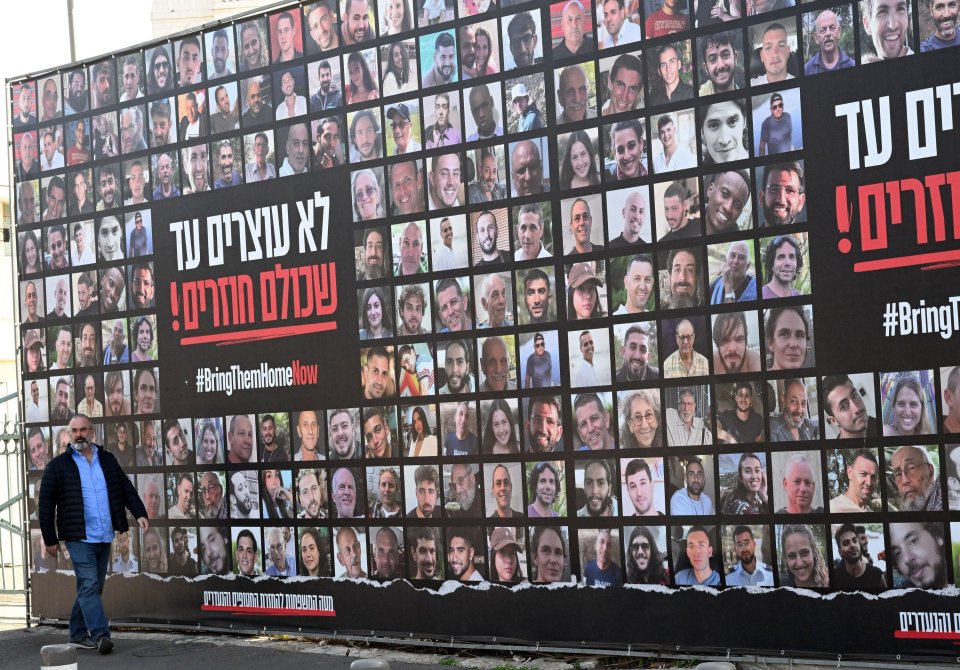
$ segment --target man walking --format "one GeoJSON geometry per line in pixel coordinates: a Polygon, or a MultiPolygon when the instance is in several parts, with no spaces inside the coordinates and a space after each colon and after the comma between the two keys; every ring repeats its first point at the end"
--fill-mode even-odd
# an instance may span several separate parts
{"type": "Polygon", "coordinates": [[[103,655],[114,649],[101,598],[115,532],[125,533],[129,530],[125,508],[132,512],[143,532],[149,529],[146,510],[134,487],[113,455],[91,442],[94,430],[88,417],[79,413],[69,421],[70,448],[47,465],[41,484],[39,507],[39,518],[44,544],[49,555],[56,555],[59,541],[65,541],[77,579],[77,597],[72,609],[69,626],[69,641],[80,648],[96,649],[103,655]]]}

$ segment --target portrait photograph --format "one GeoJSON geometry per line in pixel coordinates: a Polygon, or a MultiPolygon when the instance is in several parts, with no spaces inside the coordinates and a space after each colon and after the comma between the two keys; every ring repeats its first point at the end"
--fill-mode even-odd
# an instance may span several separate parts
{"type": "Polygon", "coordinates": [[[882,510],[880,478],[879,449],[868,449],[849,448],[828,450],[825,455],[827,483],[827,494],[830,499],[829,506],[832,513],[876,512],[882,510]]]}
{"type": "Polygon", "coordinates": [[[724,578],[726,586],[774,586],[774,572],[771,568],[773,552],[773,546],[770,527],[753,524],[723,525],[720,530],[720,550],[726,571],[724,578]],[[747,571],[752,564],[752,572],[747,571]]]}
{"type": "Polygon", "coordinates": [[[771,479],[773,491],[773,508],[777,514],[798,514],[823,513],[825,504],[821,459],[820,451],[776,451],[771,453],[772,469],[771,479]]]}
{"type": "Polygon", "coordinates": [[[582,320],[600,318],[606,315],[607,296],[606,275],[606,267],[602,261],[587,261],[565,266],[567,318],[571,320],[582,320]]]}
{"type": "Polygon", "coordinates": [[[768,399],[766,409],[770,417],[770,440],[776,442],[806,441],[819,439],[820,429],[818,417],[818,395],[816,378],[791,377],[784,379],[772,380],[768,381],[768,399]]]}
{"type": "Polygon", "coordinates": [[[915,34],[913,30],[913,4],[908,2],[900,3],[891,0],[872,2],[861,0],[859,4],[859,13],[861,22],[860,39],[861,63],[865,64],[912,55],[916,47],[915,34]]]}
{"type": "Polygon", "coordinates": [[[162,44],[146,51],[146,78],[146,94],[151,95],[169,90],[173,87],[174,79],[174,71],[170,48],[170,44],[162,44]]]}
{"type": "Polygon", "coordinates": [[[552,177],[550,171],[550,158],[549,147],[546,137],[538,137],[511,143],[509,147],[510,163],[510,169],[512,181],[511,196],[516,197],[534,195],[550,192],[551,188],[552,177]]]}
{"type": "MultiPolygon", "coordinates": [[[[808,76],[845,69],[856,66],[856,47],[854,34],[855,16],[853,5],[845,4],[827,8],[822,10],[804,13],[801,17],[801,24],[804,40],[804,74],[808,76]]],[[[925,33],[921,25],[921,34],[925,33]]]]}
{"type": "Polygon", "coordinates": [[[630,584],[657,584],[665,586],[670,584],[670,567],[668,559],[668,543],[666,526],[625,526],[623,530],[624,541],[626,582],[630,584]]]}
{"type": "Polygon", "coordinates": [[[908,512],[927,511],[943,511],[944,507],[941,486],[941,466],[938,447],[934,445],[888,447],[884,450],[886,500],[887,510],[908,512]]]}
{"type": "Polygon", "coordinates": [[[608,587],[621,586],[623,582],[622,549],[619,530],[604,528],[578,528],[578,544],[580,551],[580,577],[587,586],[608,587]]]}
{"type": "Polygon", "coordinates": [[[646,50],[646,56],[648,72],[647,76],[650,94],[648,105],[660,105],[694,98],[694,73],[696,68],[693,61],[693,48],[690,40],[665,43],[654,49],[646,50]]]}
{"type": "Polygon", "coordinates": [[[666,472],[663,457],[646,457],[620,458],[620,476],[621,498],[624,502],[623,516],[663,516],[666,512],[665,494],[666,486],[666,472]]]}
{"type": "MultiPolygon", "coordinates": [[[[699,90],[700,97],[742,89],[745,85],[745,59],[741,33],[737,31],[726,31],[700,37],[696,41],[699,90]]],[[[722,10],[723,2],[714,4],[710,11],[722,10]]]]}
{"type": "Polygon", "coordinates": [[[399,376],[398,384],[400,397],[416,397],[432,395],[436,392],[436,387],[434,371],[435,347],[433,343],[418,342],[400,345],[397,349],[397,368],[399,376]]]}
{"type": "Polygon", "coordinates": [[[386,105],[384,113],[389,132],[386,133],[386,153],[391,156],[416,153],[422,149],[421,116],[419,100],[415,98],[386,105]]]}
{"type": "Polygon", "coordinates": [[[385,204],[384,167],[380,165],[351,172],[351,180],[353,196],[353,214],[355,222],[374,221],[384,218],[386,214],[385,204]]]}
{"type": "Polygon", "coordinates": [[[578,1],[574,3],[566,0],[550,4],[550,31],[552,38],[552,46],[551,50],[554,60],[566,59],[578,56],[588,55],[594,51],[594,35],[595,31],[594,20],[590,7],[590,2],[585,4],[578,1]]]}
{"type": "Polygon", "coordinates": [[[797,55],[798,49],[798,39],[796,22],[793,17],[784,17],[783,19],[769,23],[762,23],[751,26],[748,30],[748,46],[752,51],[749,66],[749,74],[752,86],[758,86],[785,81],[796,78],[800,73],[802,66],[797,55]]]}
{"type": "Polygon", "coordinates": [[[477,267],[501,265],[510,260],[510,214],[506,207],[492,207],[478,212],[471,212],[470,217],[470,254],[473,258],[473,265],[477,267]]]}
{"type": "Polygon", "coordinates": [[[426,222],[421,220],[402,224],[395,224],[391,226],[392,246],[392,266],[394,270],[394,276],[412,275],[427,272],[428,247],[427,243],[426,222]]]}
{"type": "Polygon", "coordinates": [[[257,442],[261,463],[283,462],[291,460],[291,443],[289,414],[285,412],[271,412],[259,414],[257,424],[257,442]]]}
{"type": "Polygon", "coordinates": [[[720,513],[724,515],[746,515],[765,514],[771,511],[769,499],[769,485],[767,455],[763,452],[727,453],[718,455],[720,495],[720,513]]]}
{"type": "Polygon", "coordinates": [[[401,408],[399,417],[400,425],[400,434],[403,446],[403,456],[413,458],[434,457],[438,456],[438,437],[437,404],[427,404],[425,405],[417,405],[401,408]]]}
{"type": "Polygon", "coordinates": [[[827,439],[863,439],[863,437],[878,437],[880,433],[880,423],[877,413],[877,403],[878,397],[873,373],[851,373],[823,377],[821,381],[824,415],[824,433],[827,439]]]}
{"type": "Polygon", "coordinates": [[[560,173],[560,185],[562,189],[567,190],[595,186],[600,183],[600,151],[597,128],[587,128],[589,129],[558,135],[558,154],[561,158],[560,173]]]}
{"type": "Polygon", "coordinates": [[[933,370],[880,373],[881,418],[884,436],[898,436],[921,435],[936,433],[936,396],[933,384],[933,370]]]}
{"type": "Polygon", "coordinates": [[[205,45],[207,81],[219,79],[233,74],[236,70],[235,62],[237,53],[235,48],[233,32],[223,28],[206,32],[203,37],[205,45]]]}
{"type": "Polygon", "coordinates": [[[753,128],[753,144],[757,156],[769,156],[803,149],[802,123],[799,88],[789,88],[768,95],[754,96],[752,100],[753,128]]]}
{"type": "Polygon", "coordinates": [[[467,151],[465,167],[468,181],[467,188],[468,199],[470,204],[487,204],[502,200],[507,197],[507,181],[509,177],[506,161],[505,147],[500,145],[467,151]]]}
{"type": "Polygon", "coordinates": [[[63,99],[61,91],[61,81],[59,76],[56,75],[36,80],[36,95],[39,101],[38,114],[40,123],[46,123],[61,116],[63,99]]]}
{"type": "Polygon", "coordinates": [[[604,328],[595,328],[591,329],[571,329],[567,335],[568,367],[571,386],[577,388],[603,386],[611,384],[609,329],[604,328]]]}
{"type": "Polygon", "coordinates": [[[241,23],[236,23],[236,42],[238,46],[238,63],[240,72],[247,72],[261,68],[269,63],[268,21],[266,17],[251,18],[241,23]]]}
{"type": "Polygon", "coordinates": [[[829,563],[829,548],[832,538],[827,527],[820,525],[783,525],[779,524],[775,526],[779,561],[779,585],[800,588],[826,588],[830,586],[829,563]]]}
{"type": "Polygon", "coordinates": [[[629,391],[623,390],[617,392],[619,430],[619,444],[621,449],[657,449],[666,446],[665,430],[662,424],[662,404],[659,389],[652,388],[629,391]]]}
{"type": "Polygon", "coordinates": [[[670,497],[670,514],[675,516],[692,515],[698,516],[716,513],[716,500],[717,482],[713,473],[714,457],[705,455],[690,455],[688,456],[671,456],[667,469],[670,479],[669,491],[673,491],[670,497]]]}
{"type": "Polygon", "coordinates": [[[600,115],[605,116],[643,109],[645,100],[645,87],[646,73],[642,59],[642,50],[599,59],[598,88],[601,106],[600,115]]]}
{"type": "Polygon", "coordinates": [[[458,145],[462,142],[461,105],[458,90],[434,95],[429,95],[422,98],[423,140],[424,148],[429,149],[458,145]]]}
{"type": "Polygon", "coordinates": [[[664,389],[664,420],[667,438],[667,447],[681,447],[710,445],[714,443],[712,410],[713,404],[710,385],[686,385],[678,387],[669,387],[664,389]]]}
{"type": "Polygon", "coordinates": [[[797,305],[789,307],[780,307],[764,310],[764,334],[766,346],[765,363],[767,370],[789,370],[815,366],[814,327],[812,305],[797,305]]]}
{"type": "Polygon", "coordinates": [[[506,132],[515,133],[541,129],[549,126],[550,120],[542,115],[548,112],[546,105],[546,90],[547,84],[542,73],[534,73],[508,79],[503,83],[506,94],[507,116],[507,123],[506,132]]]}
{"type": "Polygon", "coordinates": [[[675,586],[720,586],[722,582],[720,576],[723,571],[722,557],[718,543],[718,527],[698,525],[694,526],[671,526],[671,541],[673,557],[673,576],[675,586]]]}
{"type": "MultiPolygon", "coordinates": [[[[467,142],[472,142],[502,136],[506,122],[504,114],[503,93],[503,83],[498,81],[475,85],[463,90],[464,106],[470,112],[464,114],[464,130],[467,142]]],[[[508,110],[510,105],[508,100],[508,110]]]]}
{"type": "Polygon", "coordinates": [[[943,426],[945,432],[952,433],[960,432],[960,365],[940,367],[941,412],[944,418],[943,426]]]}
{"type": "Polygon", "coordinates": [[[527,67],[542,62],[544,51],[544,41],[549,42],[542,29],[540,12],[527,10],[506,16],[501,18],[501,36],[504,58],[504,70],[508,71],[527,67]]]}
{"type": "Polygon", "coordinates": [[[650,152],[653,158],[652,164],[654,174],[663,174],[668,172],[696,167],[698,151],[694,109],[679,109],[669,113],[650,116],[650,152]]]}
{"type": "MultiPolygon", "coordinates": [[[[444,31],[419,35],[419,44],[420,58],[419,65],[421,86],[425,89],[452,83],[459,81],[459,70],[458,53],[456,45],[456,31],[452,28],[444,31]]],[[[428,0],[434,4],[441,0],[428,0]]]]}
{"type": "Polygon", "coordinates": [[[593,60],[555,68],[553,82],[556,93],[556,124],[560,125],[579,122],[597,117],[597,95],[596,74],[593,60]]]}
{"type": "Polygon", "coordinates": [[[605,192],[606,210],[607,236],[610,248],[615,248],[648,243],[653,240],[651,221],[650,194],[649,185],[640,185],[627,188],[605,192]]]}
{"type": "Polygon", "coordinates": [[[520,333],[518,344],[518,356],[520,363],[520,376],[523,381],[522,387],[528,389],[554,387],[560,385],[560,375],[562,363],[559,357],[559,345],[558,334],[556,330],[547,330],[533,333],[520,333]]]}
{"type": "Polygon", "coordinates": [[[657,321],[639,321],[633,322],[613,324],[613,347],[615,354],[614,363],[616,367],[616,380],[621,382],[645,379],[655,379],[659,377],[659,349],[657,341],[657,321]]]}
{"type": "Polygon", "coordinates": [[[514,247],[516,251],[514,257],[516,261],[530,261],[541,258],[548,258],[552,256],[554,251],[552,216],[552,202],[544,201],[511,207],[511,218],[513,225],[514,247]]]}
{"type": "Polygon", "coordinates": [[[221,417],[194,419],[194,442],[197,446],[196,453],[196,460],[198,465],[211,465],[224,463],[224,425],[221,417]]]}
{"type": "Polygon", "coordinates": [[[474,312],[477,322],[477,328],[500,328],[514,325],[516,316],[514,304],[512,280],[509,272],[478,275],[474,278],[477,286],[474,298],[474,312]]]}
{"type": "Polygon", "coordinates": [[[614,420],[615,412],[611,392],[583,392],[571,397],[571,414],[574,418],[574,423],[580,444],[575,450],[580,451],[612,449],[616,447],[616,441],[614,420]]]}
{"type": "Polygon", "coordinates": [[[379,108],[376,107],[353,112],[347,115],[347,119],[349,138],[349,159],[351,163],[355,163],[383,158],[383,135],[379,108]]]}
{"type": "Polygon", "coordinates": [[[270,37],[271,62],[276,63],[289,61],[302,57],[303,53],[302,16],[299,11],[283,11],[272,14],[268,17],[270,37]]]}
{"type": "Polygon", "coordinates": [[[761,238],[760,245],[761,277],[759,281],[763,282],[761,289],[761,297],[766,300],[810,294],[812,285],[810,266],[808,232],[799,232],[791,235],[761,238]]]}
{"type": "Polygon", "coordinates": [[[333,577],[331,553],[331,529],[327,527],[315,527],[309,526],[299,528],[298,574],[304,576],[333,577]]]}
{"type": "Polygon", "coordinates": [[[685,179],[655,183],[653,187],[652,201],[656,223],[656,233],[658,242],[669,242],[691,238],[698,238],[703,236],[700,212],[701,197],[697,177],[689,177],[685,179]]]}
{"type": "MultiPolygon", "coordinates": [[[[480,402],[482,431],[481,432],[481,448],[483,454],[497,455],[520,454],[523,430],[518,411],[518,402],[516,398],[504,398],[506,399],[484,400],[480,402]]],[[[514,496],[517,500],[517,505],[522,501],[522,485],[523,477],[519,474],[519,464],[508,464],[509,477],[514,483],[514,496]],[[518,472],[514,475],[514,465],[516,465],[518,472]]],[[[489,472],[484,480],[492,484],[494,480],[489,472]]],[[[515,509],[523,509],[519,506],[513,506],[511,501],[511,506],[515,509]]],[[[491,496],[496,496],[491,487],[491,496]]]]}

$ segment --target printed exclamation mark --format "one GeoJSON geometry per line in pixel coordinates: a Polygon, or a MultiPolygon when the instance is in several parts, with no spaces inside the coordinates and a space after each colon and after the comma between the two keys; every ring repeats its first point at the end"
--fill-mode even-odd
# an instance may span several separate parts
{"type": "MultiPolygon", "coordinates": [[[[836,188],[836,205],[837,227],[841,235],[849,235],[850,221],[852,214],[852,205],[848,204],[847,198],[846,185],[838,185],[836,188]]],[[[846,237],[842,237],[838,242],[838,248],[841,253],[846,254],[850,252],[852,248],[852,242],[846,237]]]]}
{"type": "Polygon", "coordinates": [[[178,319],[179,311],[179,297],[176,282],[170,283],[171,311],[173,318],[172,328],[175,333],[180,330],[180,323],[178,319]]]}

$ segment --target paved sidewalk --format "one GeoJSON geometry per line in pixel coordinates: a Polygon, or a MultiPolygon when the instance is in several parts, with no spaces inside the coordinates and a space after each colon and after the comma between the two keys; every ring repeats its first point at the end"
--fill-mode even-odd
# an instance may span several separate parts
{"type": "MultiPolygon", "coordinates": [[[[449,665],[439,665],[444,656],[430,653],[412,653],[325,643],[320,641],[288,640],[266,637],[245,637],[192,634],[115,631],[112,636],[116,649],[105,657],[92,650],[78,650],[78,670],[92,669],[183,670],[221,668],[322,668],[326,670],[349,670],[350,664],[359,658],[379,658],[390,661],[391,670],[449,670],[449,665]]],[[[0,667],[25,669],[40,668],[40,649],[45,645],[67,643],[67,632],[65,628],[43,626],[0,632],[0,667]]]]}

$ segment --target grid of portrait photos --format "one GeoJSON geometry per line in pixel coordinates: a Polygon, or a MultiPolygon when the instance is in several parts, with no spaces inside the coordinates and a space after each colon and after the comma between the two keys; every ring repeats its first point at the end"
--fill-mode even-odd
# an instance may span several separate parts
{"type": "MultiPolygon", "coordinates": [[[[840,68],[865,67],[882,77],[882,60],[959,43],[956,24],[911,1],[677,0],[566,0],[550,3],[477,0],[323,0],[238,19],[203,32],[11,84],[28,491],[34,520],[41,471],[68,443],[66,424],[75,412],[92,417],[98,439],[129,473],[149,512],[151,530],[117,537],[111,570],[188,576],[226,573],[430,580],[788,586],[875,591],[955,583],[960,499],[960,451],[947,434],[960,432],[960,368],[821,371],[816,366],[814,297],[825,289],[811,272],[800,84],[840,68]],[[235,415],[171,417],[161,410],[155,269],[151,202],[307,173],[319,184],[332,168],[350,172],[352,219],[333,222],[354,241],[359,342],[355,379],[333,381],[326,397],[306,398],[300,408],[263,406],[235,415]],[[338,383],[362,391],[360,407],[337,407],[338,383]]],[[[47,554],[33,523],[33,561],[37,572],[67,566],[47,554]]]]}

